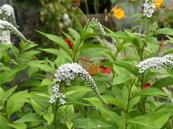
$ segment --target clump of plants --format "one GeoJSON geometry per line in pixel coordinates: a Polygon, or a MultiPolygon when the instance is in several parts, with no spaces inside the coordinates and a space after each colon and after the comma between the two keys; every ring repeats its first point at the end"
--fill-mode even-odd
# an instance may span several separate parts
{"type": "Polygon", "coordinates": [[[74,0],[75,1],[69,0],[60,0],[56,1],[52,0],[48,1],[44,0],[39,0],[42,6],[41,7],[40,15],[41,19],[41,22],[44,23],[44,28],[53,32],[51,33],[57,34],[61,34],[65,31],[66,31],[68,27],[72,27],[78,26],[79,28],[79,21],[76,19],[80,19],[82,18],[81,16],[82,12],[77,8],[80,4],[80,0],[79,2],[74,0]]]}
{"type": "MultiPolygon", "coordinates": [[[[6,19],[0,19],[0,32],[9,31],[8,40],[1,40],[6,39],[6,35],[0,35],[1,39],[0,50],[1,51],[0,60],[0,129],[94,129],[98,128],[107,129],[172,129],[173,125],[172,121],[173,107],[172,103],[173,99],[172,95],[173,75],[172,71],[173,65],[172,45],[173,35],[173,29],[169,28],[159,28],[154,18],[157,6],[153,0],[146,0],[143,4],[143,11],[140,18],[145,22],[139,23],[144,26],[143,31],[135,30],[137,31],[127,29],[115,32],[105,27],[96,19],[88,20],[85,26],[76,30],[72,27],[68,27],[66,32],[61,36],[38,31],[43,37],[49,39],[52,44],[45,47],[29,41],[18,31],[17,26],[6,19]],[[10,32],[15,32],[21,39],[17,48],[10,38],[10,32]],[[165,36],[161,41],[159,36],[165,36]]],[[[5,12],[12,10],[12,6],[6,6],[5,12]]]]}

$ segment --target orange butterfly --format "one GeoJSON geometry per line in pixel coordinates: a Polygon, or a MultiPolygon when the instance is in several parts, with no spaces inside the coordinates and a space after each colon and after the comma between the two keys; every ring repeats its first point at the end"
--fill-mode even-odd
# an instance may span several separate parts
{"type": "Polygon", "coordinates": [[[88,73],[92,76],[96,75],[96,74],[101,72],[101,71],[100,67],[97,66],[88,59],[89,58],[84,57],[80,57],[79,61],[78,62],[87,72],[88,70],[88,73]]]}

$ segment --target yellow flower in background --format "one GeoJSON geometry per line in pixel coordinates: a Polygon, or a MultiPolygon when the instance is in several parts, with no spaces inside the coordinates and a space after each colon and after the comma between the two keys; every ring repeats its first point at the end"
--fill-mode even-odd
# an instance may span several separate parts
{"type": "Polygon", "coordinates": [[[159,8],[163,5],[164,1],[165,0],[156,0],[154,1],[157,9],[158,8],[159,8]]]}
{"type": "Polygon", "coordinates": [[[124,18],[125,18],[125,14],[123,9],[119,7],[116,6],[112,8],[111,12],[113,12],[113,16],[118,19],[120,20],[124,18]]]}

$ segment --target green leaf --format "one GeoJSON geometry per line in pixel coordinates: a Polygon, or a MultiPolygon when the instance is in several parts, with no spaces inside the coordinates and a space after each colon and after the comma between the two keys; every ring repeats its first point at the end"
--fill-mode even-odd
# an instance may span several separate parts
{"type": "Polygon", "coordinates": [[[12,81],[16,76],[16,74],[25,69],[27,66],[19,66],[21,67],[17,67],[12,69],[6,70],[3,72],[1,72],[0,77],[0,85],[4,84],[4,83],[12,81]]]}
{"type": "Polygon", "coordinates": [[[147,48],[146,49],[150,48],[149,49],[147,52],[147,53],[152,54],[154,54],[154,56],[157,52],[159,48],[159,45],[157,39],[153,37],[147,37],[146,41],[147,45],[147,48]]]}
{"type": "Polygon", "coordinates": [[[43,126],[38,126],[40,127],[31,128],[34,129],[49,129],[43,126]]]}
{"type": "Polygon", "coordinates": [[[98,45],[88,44],[90,45],[83,45],[80,50],[80,55],[83,56],[93,58],[91,57],[96,57],[101,56],[107,54],[105,53],[111,51],[106,48],[98,45]]]}
{"type": "Polygon", "coordinates": [[[66,93],[67,98],[71,100],[70,101],[74,102],[72,103],[77,103],[83,99],[81,99],[87,92],[91,91],[89,87],[81,86],[75,86],[68,88],[68,91],[66,93]]]}
{"type": "Polygon", "coordinates": [[[22,59],[31,59],[36,55],[40,53],[40,51],[33,50],[31,51],[27,51],[21,54],[20,57],[22,59]]]}
{"type": "Polygon", "coordinates": [[[138,93],[136,94],[139,96],[167,96],[166,93],[165,93],[159,89],[157,88],[148,88],[144,89],[138,93]]]}
{"type": "Polygon", "coordinates": [[[5,92],[0,86],[0,102],[3,101],[4,101],[5,96],[5,92]]]}
{"type": "Polygon", "coordinates": [[[162,104],[162,105],[158,107],[159,108],[155,110],[161,112],[165,112],[165,111],[170,113],[173,114],[173,104],[171,103],[166,103],[162,104]]]}
{"type": "Polygon", "coordinates": [[[41,83],[41,86],[49,86],[54,84],[55,83],[51,80],[45,79],[43,79],[41,83]]]}
{"type": "Polygon", "coordinates": [[[77,40],[81,39],[80,38],[80,37],[79,33],[75,30],[71,28],[68,28],[69,31],[73,37],[77,40]]]}
{"type": "Polygon", "coordinates": [[[35,72],[36,74],[37,72],[39,69],[40,68],[33,67],[29,67],[27,72],[30,79],[33,75],[34,77],[35,72]]]}
{"type": "Polygon", "coordinates": [[[43,107],[33,99],[30,99],[29,102],[32,106],[34,110],[36,113],[41,115],[44,107],[43,107]]]}
{"type": "Polygon", "coordinates": [[[17,129],[27,129],[27,127],[25,123],[13,123],[8,125],[11,127],[17,129]]]}
{"type": "Polygon", "coordinates": [[[39,116],[33,113],[29,113],[25,115],[18,119],[19,120],[14,121],[14,123],[20,123],[31,122],[35,122],[40,121],[40,118],[38,117],[39,116]]]}
{"type": "Polygon", "coordinates": [[[7,99],[12,95],[15,90],[16,90],[17,86],[13,87],[7,90],[5,94],[5,98],[7,99]]]}
{"type": "Polygon", "coordinates": [[[2,109],[5,107],[5,104],[4,104],[13,93],[17,87],[13,87],[7,90],[8,91],[3,90],[0,86],[0,111],[2,107],[2,109]],[[1,105],[2,103],[2,106],[1,105]]]}
{"type": "Polygon", "coordinates": [[[75,128],[88,129],[105,128],[109,128],[113,126],[109,124],[100,120],[99,121],[99,117],[98,119],[90,118],[78,118],[80,119],[75,119],[74,122],[75,126],[74,124],[75,128]]]}
{"type": "Polygon", "coordinates": [[[38,68],[44,71],[52,73],[50,72],[54,72],[54,69],[49,65],[48,64],[46,61],[30,61],[28,64],[29,66],[34,68],[38,68]]]}
{"type": "Polygon", "coordinates": [[[73,121],[72,123],[69,119],[68,121],[67,119],[66,124],[68,128],[68,129],[72,129],[73,125],[73,121]]]}
{"type": "Polygon", "coordinates": [[[2,116],[0,116],[0,129],[10,129],[10,127],[8,125],[8,121],[2,116]]]}
{"type": "Polygon", "coordinates": [[[27,91],[23,91],[16,93],[11,96],[8,100],[7,103],[7,108],[6,106],[7,109],[7,113],[9,119],[11,115],[16,112],[20,110],[24,104],[25,103],[29,100],[28,99],[29,95],[27,91]]]}
{"type": "Polygon", "coordinates": [[[132,119],[129,119],[128,122],[135,125],[139,125],[138,128],[141,129],[161,129],[168,120],[171,115],[169,112],[154,112],[150,113],[136,117],[132,119]]]}
{"type": "Polygon", "coordinates": [[[42,49],[39,50],[52,54],[57,56],[59,52],[58,49],[50,48],[46,48],[42,49]]]}
{"type": "Polygon", "coordinates": [[[173,77],[169,76],[162,78],[156,81],[152,86],[152,87],[159,88],[168,86],[173,85],[173,77]]]}
{"type": "Polygon", "coordinates": [[[158,29],[156,32],[156,34],[162,34],[169,35],[173,35],[173,29],[169,28],[160,28],[162,29],[158,29]]]}
{"type": "Polygon", "coordinates": [[[50,105],[46,113],[43,114],[43,118],[47,121],[48,125],[51,125],[52,121],[53,123],[54,115],[52,109],[52,107],[50,105]]]}
{"type": "Polygon", "coordinates": [[[20,46],[23,51],[26,51],[37,46],[39,44],[27,43],[22,42],[21,41],[20,46]]]}
{"type": "Polygon", "coordinates": [[[138,97],[132,98],[130,101],[129,106],[129,110],[133,109],[133,107],[139,103],[140,99],[139,95],[138,97]]]}
{"type": "MultiPolygon", "coordinates": [[[[83,41],[89,39],[89,38],[93,38],[97,36],[96,34],[90,31],[86,31],[81,33],[82,36],[81,37],[83,41]]],[[[89,30],[88,28],[87,30],[89,30]]]]}
{"type": "Polygon", "coordinates": [[[58,45],[65,51],[70,55],[71,55],[71,51],[72,52],[68,45],[67,44],[64,40],[64,39],[61,38],[57,36],[52,34],[47,34],[42,32],[38,32],[43,35],[58,45]]]}
{"type": "Polygon", "coordinates": [[[136,66],[129,61],[116,61],[115,64],[116,65],[124,68],[130,72],[131,73],[135,75],[139,74],[138,73],[138,71],[137,67],[134,67],[136,66]]]}
{"type": "Polygon", "coordinates": [[[102,112],[105,116],[105,119],[109,119],[114,122],[119,126],[121,126],[122,122],[122,118],[115,112],[108,110],[107,109],[100,100],[96,97],[92,97],[91,98],[87,98],[83,99],[86,100],[94,106],[101,111],[101,114],[102,112]]]}
{"type": "Polygon", "coordinates": [[[127,81],[131,80],[134,76],[129,72],[125,69],[121,67],[115,66],[115,64],[113,68],[116,74],[116,76],[114,76],[113,81],[113,85],[116,85],[124,83],[127,81]]]}

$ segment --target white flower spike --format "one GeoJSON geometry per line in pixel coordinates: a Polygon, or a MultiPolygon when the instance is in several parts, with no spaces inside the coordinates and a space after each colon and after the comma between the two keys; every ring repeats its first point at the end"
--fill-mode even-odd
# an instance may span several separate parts
{"type": "Polygon", "coordinates": [[[51,103],[55,103],[57,100],[58,99],[60,103],[61,105],[62,103],[62,105],[66,103],[64,99],[65,97],[65,96],[62,92],[61,94],[60,87],[61,83],[65,82],[66,85],[71,85],[71,81],[77,78],[78,77],[84,80],[93,90],[96,94],[96,95],[100,96],[100,93],[96,85],[96,84],[92,78],[86,70],[82,68],[79,64],[75,63],[66,63],[68,64],[61,65],[58,69],[55,75],[55,79],[56,83],[53,87],[52,89],[53,95],[51,97],[49,102],[51,103]]]}
{"type": "Polygon", "coordinates": [[[164,56],[163,57],[170,60],[173,60],[173,54],[169,54],[164,56]]]}
{"type": "Polygon", "coordinates": [[[87,26],[92,26],[96,28],[98,32],[99,32],[103,35],[106,35],[106,33],[102,25],[98,20],[99,19],[92,18],[92,20],[89,20],[88,18],[87,26]]]}
{"type": "Polygon", "coordinates": [[[10,31],[6,30],[7,31],[0,31],[0,43],[3,44],[12,44],[11,41],[10,31]]]}
{"type": "Polygon", "coordinates": [[[143,9],[144,7],[143,12],[144,16],[149,17],[147,18],[151,18],[153,14],[156,7],[154,1],[155,0],[145,0],[145,3],[143,5],[143,9]]]}
{"type": "Polygon", "coordinates": [[[0,14],[4,13],[6,16],[13,16],[14,14],[14,10],[12,6],[7,4],[4,4],[0,9],[0,14]]]}
{"type": "Polygon", "coordinates": [[[3,39],[7,39],[7,36],[9,41],[10,39],[10,32],[15,34],[21,38],[22,40],[27,41],[27,40],[15,26],[7,21],[3,20],[0,20],[0,31],[1,33],[0,38],[1,36],[0,40],[2,43],[3,39]],[[8,35],[6,35],[4,35],[5,31],[6,33],[7,34],[8,31],[8,35]]]}
{"type": "Polygon", "coordinates": [[[159,57],[154,57],[146,59],[145,60],[140,62],[137,66],[139,70],[139,73],[144,73],[147,69],[152,68],[158,69],[172,67],[173,69],[173,61],[169,60],[172,59],[173,59],[173,56],[169,55],[165,55],[167,56],[159,57]]]}

